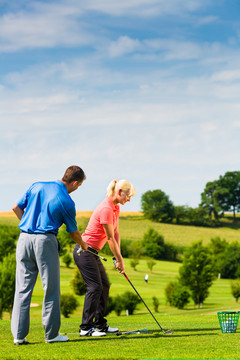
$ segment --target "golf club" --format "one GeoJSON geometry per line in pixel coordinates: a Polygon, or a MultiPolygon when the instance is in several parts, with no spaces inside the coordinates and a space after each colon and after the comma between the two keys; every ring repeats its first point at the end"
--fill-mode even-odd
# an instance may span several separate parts
{"type": "MultiPolygon", "coordinates": [[[[105,261],[106,261],[108,260],[104,257],[99,255],[100,254],[95,253],[88,248],[86,251],[94,255],[99,257],[100,258],[105,261]]],[[[77,253],[80,257],[80,255],[83,250],[81,247],[80,245],[80,247],[77,251],[77,253]]]]}
{"type": "Polygon", "coordinates": [[[125,273],[125,271],[123,274],[130,284],[141,300],[145,306],[156,322],[164,334],[172,334],[173,332],[173,330],[169,329],[171,330],[164,330],[159,323],[155,317],[152,313],[151,311],[142,298],[132,283],[128,277],[125,273]]]}
{"type": "Polygon", "coordinates": [[[122,335],[136,334],[145,333],[151,333],[153,332],[146,330],[148,329],[139,329],[141,330],[136,330],[121,332],[116,333],[117,336],[122,335]]]}

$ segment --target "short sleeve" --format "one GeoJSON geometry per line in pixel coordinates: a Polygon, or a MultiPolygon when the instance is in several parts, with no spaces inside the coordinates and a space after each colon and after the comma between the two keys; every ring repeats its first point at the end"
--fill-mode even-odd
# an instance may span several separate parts
{"type": "Polygon", "coordinates": [[[66,226],[66,231],[70,233],[71,233],[77,230],[76,214],[75,207],[72,207],[67,210],[67,211],[65,210],[63,215],[64,219],[64,222],[66,226]]]}
{"type": "Polygon", "coordinates": [[[113,212],[111,208],[107,207],[106,207],[102,209],[100,213],[100,224],[113,224],[113,212]]]}
{"type": "Polygon", "coordinates": [[[26,208],[28,201],[29,196],[29,192],[30,192],[34,184],[22,195],[22,196],[16,203],[17,206],[23,210],[26,208]]]}

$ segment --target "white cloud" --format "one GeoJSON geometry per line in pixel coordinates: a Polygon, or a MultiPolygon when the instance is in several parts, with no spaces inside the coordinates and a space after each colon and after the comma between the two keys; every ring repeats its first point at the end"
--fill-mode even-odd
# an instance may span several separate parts
{"type": "Polygon", "coordinates": [[[226,70],[216,73],[215,72],[212,76],[212,80],[215,81],[225,81],[223,82],[230,81],[236,81],[240,80],[240,69],[232,69],[230,70],[226,70]]]}
{"type": "Polygon", "coordinates": [[[23,48],[39,48],[44,47],[49,48],[58,45],[72,46],[73,45],[85,45],[90,43],[93,41],[93,37],[87,29],[84,23],[79,23],[76,18],[75,8],[63,6],[59,5],[59,6],[50,4],[46,5],[37,4],[34,9],[25,12],[21,11],[17,13],[10,13],[3,15],[0,19],[0,51],[5,52],[11,52],[19,50],[23,48]]]}
{"type": "Polygon", "coordinates": [[[125,36],[121,36],[117,41],[110,43],[109,48],[109,53],[111,57],[116,57],[121,56],[125,54],[131,53],[139,50],[140,48],[141,50],[141,44],[139,40],[137,39],[130,39],[129,37],[125,36]]]}

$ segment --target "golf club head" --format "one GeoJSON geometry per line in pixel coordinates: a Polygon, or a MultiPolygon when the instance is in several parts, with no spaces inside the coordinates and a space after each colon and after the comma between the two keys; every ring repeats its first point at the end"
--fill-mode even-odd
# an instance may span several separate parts
{"type": "Polygon", "coordinates": [[[169,329],[170,330],[163,330],[164,334],[173,334],[173,330],[169,329]]]}

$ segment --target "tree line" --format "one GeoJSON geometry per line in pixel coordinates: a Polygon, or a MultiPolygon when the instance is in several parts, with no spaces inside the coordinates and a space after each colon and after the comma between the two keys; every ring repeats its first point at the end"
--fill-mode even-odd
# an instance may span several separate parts
{"type": "Polygon", "coordinates": [[[166,223],[187,224],[199,226],[213,226],[220,225],[220,220],[227,211],[233,213],[233,221],[236,221],[236,213],[240,211],[240,171],[233,171],[231,172],[227,172],[216,180],[207,183],[201,195],[201,201],[197,208],[193,208],[186,205],[175,206],[166,193],[159,189],[154,190],[150,190],[144,193],[141,198],[141,207],[145,217],[153,221],[166,223]]]}

